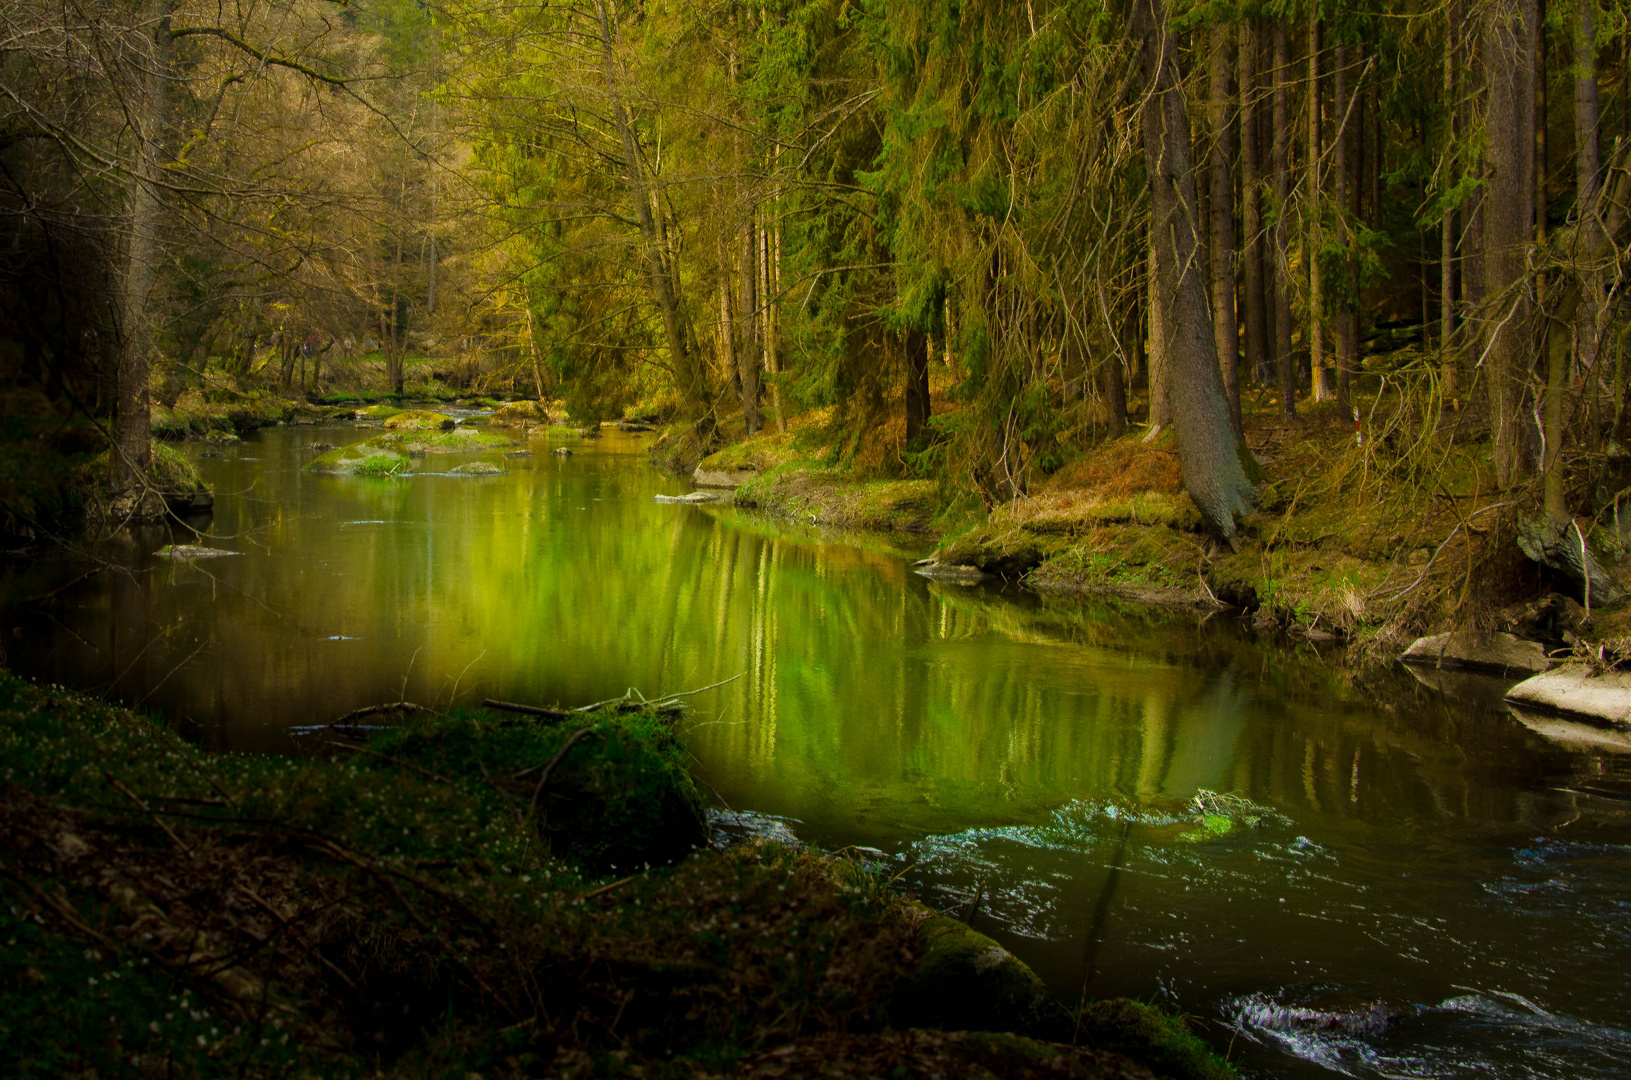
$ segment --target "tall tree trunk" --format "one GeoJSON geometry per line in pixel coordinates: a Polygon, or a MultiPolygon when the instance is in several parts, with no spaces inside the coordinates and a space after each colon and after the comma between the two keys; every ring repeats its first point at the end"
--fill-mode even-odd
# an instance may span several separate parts
{"type": "MultiPolygon", "coordinates": [[[[1338,43],[1335,52],[1333,115],[1338,126],[1333,147],[1334,186],[1339,240],[1346,246],[1352,242],[1347,222],[1352,209],[1350,204],[1353,186],[1351,171],[1353,156],[1348,152],[1352,142],[1352,123],[1354,115],[1349,67],[1354,54],[1345,43],[1338,43]]],[[[1350,385],[1355,366],[1356,339],[1355,314],[1349,301],[1355,284],[1350,278],[1351,262],[1345,262],[1342,274],[1341,289],[1335,322],[1335,364],[1337,375],[1336,397],[1345,412],[1350,406],[1350,385]]]]}
{"type": "Polygon", "coordinates": [[[664,227],[654,211],[654,194],[646,180],[644,163],[632,121],[623,102],[616,67],[614,35],[606,0],[596,0],[595,9],[602,53],[602,74],[614,124],[617,129],[625,176],[642,239],[652,297],[659,310],[676,382],[698,418],[704,416],[708,406],[707,379],[699,364],[694,338],[681,303],[677,275],[669,254],[664,227]]]}
{"type": "Polygon", "coordinates": [[[737,358],[744,423],[750,436],[756,433],[762,425],[759,403],[760,389],[760,347],[759,248],[757,230],[753,219],[750,215],[743,224],[740,269],[740,293],[742,308],[738,321],[739,343],[737,358]]]}
{"type": "MultiPolygon", "coordinates": [[[[1127,380],[1122,358],[1124,354],[1123,349],[1113,349],[1102,362],[1100,387],[1105,399],[1105,408],[1108,430],[1111,438],[1118,438],[1125,433],[1127,425],[1127,380]]],[[[1137,337],[1135,309],[1128,308],[1123,311],[1117,336],[1126,348],[1137,337]]]]}
{"type": "Polygon", "coordinates": [[[1272,136],[1271,163],[1274,184],[1276,217],[1272,249],[1274,313],[1274,343],[1279,371],[1282,412],[1284,419],[1294,419],[1297,378],[1295,359],[1292,350],[1292,325],[1290,271],[1288,262],[1290,181],[1289,144],[1290,139],[1288,98],[1290,74],[1289,42],[1285,22],[1275,18],[1273,33],[1274,82],[1272,104],[1272,136]]]}
{"type": "Polygon", "coordinates": [[[1323,205],[1322,164],[1323,152],[1320,27],[1317,8],[1311,8],[1308,15],[1307,155],[1306,170],[1307,190],[1304,253],[1309,289],[1305,331],[1309,354],[1312,393],[1315,401],[1324,401],[1332,396],[1332,382],[1326,367],[1323,333],[1323,286],[1319,256],[1322,239],[1321,219],[1323,205]]]}
{"type": "Polygon", "coordinates": [[[721,271],[719,285],[719,362],[721,373],[735,388],[740,396],[740,371],[736,355],[735,321],[732,308],[732,297],[728,274],[731,261],[727,256],[727,247],[722,241],[719,246],[721,271]]]}
{"type": "Polygon", "coordinates": [[[150,354],[151,350],[150,305],[157,274],[157,241],[162,208],[159,190],[166,118],[172,71],[173,45],[168,7],[159,7],[153,21],[145,25],[136,55],[140,73],[135,91],[137,103],[130,116],[136,140],[136,158],[131,169],[127,211],[128,229],[120,294],[120,346],[116,365],[112,455],[121,487],[128,491],[142,485],[151,457],[150,354]]]}
{"type": "Polygon", "coordinates": [[[904,334],[905,364],[905,442],[908,448],[915,449],[920,446],[927,431],[927,423],[930,417],[930,395],[928,373],[929,339],[920,330],[910,329],[904,334]]]}
{"type": "MultiPolygon", "coordinates": [[[[1439,339],[1443,388],[1445,393],[1452,395],[1457,392],[1459,380],[1459,363],[1453,340],[1456,324],[1455,287],[1454,274],[1456,262],[1455,241],[1456,209],[1447,207],[1443,216],[1440,239],[1440,316],[1439,339]]],[[[1443,139],[1446,150],[1452,146],[1457,135],[1457,102],[1458,39],[1461,17],[1459,0],[1450,0],[1446,9],[1446,24],[1442,83],[1445,120],[1443,139]]],[[[1453,183],[1454,177],[1449,177],[1445,183],[1453,183]]]]}
{"type": "MultiPolygon", "coordinates": [[[[1545,0],[1535,0],[1535,20],[1531,25],[1531,45],[1534,51],[1535,67],[1533,107],[1534,111],[1534,241],[1542,247],[1547,243],[1548,163],[1548,113],[1546,45],[1544,30],[1545,0]]],[[[1544,278],[1537,278],[1537,290],[1543,290],[1544,278]]],[[[1543,292],[1537,291],[1537,300],[1543,301],[1543,292]]]]}
{"type": "Polygon", "coordinates": [[[1197,262],[1200,241],[1195,228],[1196,185],[1191,161],[1190,130],[1175,47],[1168,32],[1164,0],[1134,0],[1132,33],[1139,42],[1144,87],[1140,115],[1151,193],[1151,230],[1157,293],[1162,299],[1162,314],[1155,336],[1163,342],[1167,392],[1177,433],[1185,487],[1213,534],[1232,542],[1236,530],[1234,515],[1249,513],[1255,493],[1241,458],[1248,452],[1231,424],[1202,277],[1197,262]]]}
{"type": "Polygon", "coordinates": [[[1162,329],[1164,322],[1164,298],[1159,291],[1155,245],[1155,234],[1152,227],[1149,235],[1150,245],[1147,250],[1145,283],[1146,287],[1148,319],[1147,329],[1148,333],[1147,370],[1149,409],[1149,432],[1145,439],[1153,437],[1168,426],[1172,419],[1168,392],[1167,347],[1162,329]]]}
{"type": "MultiPolygon", "coordinates": [[[[1600,246],[1603,226],[1597,207],[1600,188],[1599,91],[1596,61],[1595,0],[1578,0],[1573,45],[1574,76],[1574,117],[1576,152],[1576,216],[1582,236],[1582,247],[1590,251],[1600,246]]],[[[1589,370],[1595,367],[1606,322],[1606,289],[1601,268],[1588,266],[1582,273],[1582,300],[1577,321],[1577,360],[1581,368],[1589,370]]]]}
{"type": "Polygon", "coordinates": [[[1234,138],[1230,76],[1237,54],[1230,24],[1218,19],[1211,28],[1209,124],[1213,138],[1210,211],[1211,271],[1215,343],[1231,419],[1237,433],[1242,432],[1239,380],[1239,331],[1236,309],[1236,249],[1233,178],[1234,138]]]}
{"type": "Polygon", "coordinates": [[[1531,47],[1534,13],[1533,0],[1490,0],[1486,8],[1484,35],[1485,68],[1488,87],[1485,126],[1489,177],[1483,209],[1485,289],[1489,298],[1485,334],[1494,466],[1500,488],[1507,490],[1527,471],[1525,408],[1531,309],[1524,282],[1524,251],[1533,236],[1534,58],[1531,47]]]}
{"type": "Polygon", "coordinates": [[[1268,382],[1268,358],[1271,352],[1266,339],[1267,326],[1263,261],[1261,167],[1259,144],[1257,91],[1258,43],[1260,18],[1248,18],[1240,26],[1238,88],[1240,107],[1242,241],[1244,260],[1244,286],[1245,360],[1253,378],[1259,383],[1268,382]]]}

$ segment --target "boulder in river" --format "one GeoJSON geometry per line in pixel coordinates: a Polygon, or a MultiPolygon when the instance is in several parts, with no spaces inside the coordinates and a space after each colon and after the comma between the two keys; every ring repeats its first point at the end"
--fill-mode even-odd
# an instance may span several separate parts
{"type": "Polygon", "coordinates": [[[557,447],[553,452],[558,456],[564,457],[571,456],[574,452],[568,447],[563,446],[561,447],[557,447]]]}
{"type": "Polygon", "coordinates": [[[538,401],[525,400],[509,402],[497,408],[488,419],[489,425],[497,427],[526,428],[548,425],[553,419],[547,407],[538,401]]]}
{"type": "Polygon", "coordinates": [[[428,410],[412,410],[394,415],[384,420],[383,425],[388,431],[403,431],[452,430],[457,423],[453,418],[442,413],[428,410]]]}
{"type": "Polygon", "coordinates": [[[1584,664],[1572,664],[1530,678],[1512,687],[1505,697],[1514,706],[1577,717],[1631,731],[1631,673],[1615,671],[1601,672],[1584,664]]]}
{"type": "Polygon", "coordinates": [[[709,469],[700,465],[693,471],[692,482],[699,487],[722,488],[735,488],[760,475],[758,469],[709,469]]]}
{"type": "Polygon", "coordinates": [[[660,503],[693,504],[718,501],[718,496],[709,492],[696,491],[680,496],[673,496],[661,494],[654,495],[653,500],[660,503]]]}
{"type": "Polygon", "coordinates": [[[946,563],[934,558],[926,558],[913,564],[914,572],[928,578],[962,584],[974,584],[987,579],[992,576],[977,567],[946,563]]]}
{"type": "Polygon", "coordinates": [[[463,476],[491,476],[504,474],[505,470],[495,463],[483,461],[476,461],[461,465],[449,470],[450,475],[463,476]]]}
{"type": "Polygon", "coordinates": [[[1444,668],[1487,672],[1495,674],[1522,676],[1543,672],[1554,666],[1542,644],[1518,638],[1509,633],[1483,633],[1472,631],[1459,631],[1419,638],[1399,657],[1404,663],[1444,668]]]}
{"type": "Polygon", "coordinates": [[[947,915],[929,914],[918,931],[924,954],[909,979],[897,990],[891,1009],[891,1020],[899,1026],[971,1031],[1009,1031],[1062,1042],[1071,1035],[1071,1019],[1034,972],[995,941],[947,915]]]}

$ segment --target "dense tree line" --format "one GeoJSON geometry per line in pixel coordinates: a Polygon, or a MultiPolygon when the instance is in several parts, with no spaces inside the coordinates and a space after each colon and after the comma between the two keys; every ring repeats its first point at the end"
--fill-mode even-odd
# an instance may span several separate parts
{"type": "Polygon", "coordinates": [[[123,300],[92,312],[89,286],[65,291],[53,330],[25,325],[38,304],[11,304],[5,334],[61,378],[116,371],[118,391],[101,401],[137,457],[145,370],[155,356],[184,361],[265,349],[279,304],[331,338],[369,326],[390,359],[411,311],[487,348],[489,367],[589,418],[658,399],[706,445],[727,422],[749,433],[816,409],[835,460],[888,433],[893,468],[951,477],[993,504],[1017,498],[1041,476],[1134,422],[1176,431],[1187,488],[1213,531],[1227,539],[1260,478],[1244,435],[1267,417],[1398,414],[1399,469],[1420,471],[1431,447],[1478,445],[1502,489],[1534,484],[1554,521],[1617,503],[1626,393],[1627,149],[1631,110],[1626,9],[1589,0],[1394,0],[1381,4],[780,0],[765,4],[611,0],[525,5],[326,5],[278,0],[236,20],[163,2],[137,11],[16,7],[7,17],[4,183],[13,275],[55,258],[123,300]]]}

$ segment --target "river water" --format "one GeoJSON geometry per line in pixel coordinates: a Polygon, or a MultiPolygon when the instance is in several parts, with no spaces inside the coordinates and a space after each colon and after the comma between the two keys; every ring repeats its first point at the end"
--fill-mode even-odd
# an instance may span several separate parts
{"type": "Polygon", "coordinates": [[[289,751],[300,742],[289,730],[383,701],[585,703],[636,689],[650,696],[736,679],[698,697],[684,737],[728,827],[863,850],[929,904],[960,913],[1032,965],[1063,1000],[1127,994],[1183,1011],[1251,1077],[1605,1077],[1631,1073],[1631,743],[1576,730],[1558,742],[1499,708],[1500,685],[1472,679],[1448,695],[1398,670],[1355,687],[1308,644],[1259,641],[1228,618],[1162,613],[1078,598],[930,582],[910,570],[917,551],[874,538],[834,536],[723,507],[656,504],[651,496],[689,489],[646,465],[642,437],[612,433],[558,456],[544,436],[500,478],[430,474],[463,459],[431,458],[413,478],[367,479],[305,474],[313,444],[365,438],[357,424],[269,429],[200,463],[218,498],[201,543],[235,553],[186,563],[154,554],[171,534],[152,529],[95,550],[129,572],[96,572],[73,560],[0,564],[4,644],[13,669],[157,710],[210,748],[289,751]]]}

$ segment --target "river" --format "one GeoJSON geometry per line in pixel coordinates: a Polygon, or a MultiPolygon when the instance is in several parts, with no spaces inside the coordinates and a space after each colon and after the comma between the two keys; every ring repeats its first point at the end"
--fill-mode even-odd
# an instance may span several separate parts
{"type": "Polygon", "coordinates": [[[1311,644],[1260,640],[1233,621],[1008,588],[931,583],[910,569],[920,550],[872,537],[836,536],[727,507],[659,504],[651,496],[690,488],[646,465],[643,437],[613,432],[557,455],[544,435],[499,478],[433,474],[463,459],[428,458],[412,478],[363,479],[304,473],[315,444],[365,438],[358,424],[272,428],[199,461],[218,498],[201,542],[234,554],[186,562],[154,554],[171,534],[147,529],[94,550],[127,570],[92,573],[73,559],[0,562],[0,609],[8,664],[33,677],[100,691],[167,716],[207,747],[239,751],[295,751],[294,729],[379,701],[585,703],[637,690],[651,696],[736,679],[698,696],[683,734],[724,826],[861,851],[932,905],[964,914],[1034,967],[1063,1000],[1127,994],[1183,1011],[1251,1077],[1596,1077],[1631,1076],[1631,753],[1611,740],[1551,741],[1505,712],[1487,681],[1451,698],[1397,670],[1354,685],[1311,644]]]}

